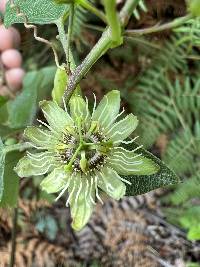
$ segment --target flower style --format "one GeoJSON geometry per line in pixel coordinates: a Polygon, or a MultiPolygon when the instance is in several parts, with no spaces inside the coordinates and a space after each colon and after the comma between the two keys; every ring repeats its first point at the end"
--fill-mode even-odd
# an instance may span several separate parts
{"type": "Polygon", "coordinates": [[[125,184],[131,184],[122,176],[135,175],[149,175],[154,173],[158,170],[158,166],[151,160],[144,157],[140,154],[136,154],[137,150],[128,151],[121,145],[133,142],[124,140],[136,129],[138,122],[136,116],[130,114],[121,120],[116,120],[122,115],[123,111],[119,114],[120,104],[120,95],[119,91],[113,90],[103,97],[96,109],[96,97],[92,113],[90,114],[88,106],[88,100],[85,101],[81,96],[75,96],[71,98],[69,105],[70,111],[70,116],[65,105],[65,110],[60,107],[54,101],[42,101],[41,107],[48,124],[39,121],[43,126],[38,127],[30,126],[25,131],[25,135],[30,141],[33,150],[20,160],[15,169],[20,177],[27,177],[37,175],[46,175],[41,184],[42,189],[49,193],[55,193],[60,192],[57,198],[58,200],[67,189],[68,195],[66,205],[70,205],[71,211],[71,215],[73,219],[72,226],[75,230],[81,230],[90,218],[93,208],[98,199],[103,204],[102,197],[103,191],[112,198],[118,200],[124,196],[126,192],[126,188],[125,184]]]}

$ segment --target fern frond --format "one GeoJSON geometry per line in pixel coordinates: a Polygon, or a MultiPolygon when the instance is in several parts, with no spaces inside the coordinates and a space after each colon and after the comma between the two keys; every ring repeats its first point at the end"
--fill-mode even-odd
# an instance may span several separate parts
{"type": "Polygon", "coordinates": [[[163,159],[178,175],[182,174],[186,172],[191,173],[193,173],[195,169],[195,164],[194,166],[195,159],[198,155],[197,151],[195,151],[196,139],[194,135],[192,133],[190,128],[188,128],[183,130],[179,133],[170,141],[168,145],[163,159]]]}
{"type": "Polygon", "coordinates": [[[173,103],[169,96],[169,88],[166,84],[164,77],[160,77],[159,81],[147,90],[147,83],[151,81],[146,79],[146,85],[143,84],[139,89],[134,95],[133,103],[134,111],[138,116],[140,120],[140,124],[138,130],[140,137],[141,142],[148,147],[154,143],[160,134],[168,132],[176,127],[177,127],[178,120],[176,117],[176,113],[173,108],[173,103]]]}
{"type": "Polygon", "coordinates": [[[182,34],[183,36],[180,40],[179,42],[187,42],[189,41],[192,46],[200,46],[200,18],[198,17],[193,19],[192,19],[188,21],[182,26],[174,30],[177,32],[182,34]]]}
{"type": "Polygon", "coordinates": [[[140,10],[144,12],[147,12],[147,8],[144,1],[142,0],[140,0],[138,4],[138,8],[135,9],[133,13],[133,14],[138,21],[140,18],[140,10]]]}
{"type": "MultiPolygon", "coordinates": [[[[138,103],[138,113],[140,114],[142,123],[141,128],[142,135],[141,136],[144,142],[149,145],[153,144],[159,135],[163,133],[169,133],[173,131],[181,126],[185,128],[189,126],[192,127],[195,121],[199,120],[200,96],[200,79],[193,81],[186,76],[184,83],[181,83],[180,80],[176,79],[175,84],[171,83],[168,79],[163,77],[163,80],[160,79],[160,83],[154,85],[154,88],[150,88],[148,92],[141,91],[137,92],[135,97],[140,97],[140,103],[138,103]]],[[[197,130],[199,126],[196,124],[197,130]]]]}
{"type": "Polygon", "coordinates": [[[139,117],[140,123],[138,130],[138,134],[140,135],[140,141],[147,147],[152,146],[160,134],[173,132],[181,123],[180,116],[184,111],[186,121],[191,125],[192,117],[198,118],[197,109],[200,105],[200,100],[199,96],[200,90],[200,80],[194,81],[188,78],[186,78],[183,85],[177,78],[174,85],[170,80],[170,73],[177,74],[181,71],[187,74],[188,70],[185,58],[187,47],[185,43],[179,46],[176,45],[178,40],[177,36],[173,36],[172,40],[165,42],[162,50],[153,61],[151,66],[143,73],[141,75],[138,82],[137,91],[133,93],[131,100],[132,102],[133,111],[139,117]]]}
{"type": "Polygon", "coordinates": [[[198,122],[199,118],[200,98],[200,79],[190,79],[189,77],[185,77],[185,81],[181,82],[177,78],[174,85],[172,85],[167,79],[166,81],[170,92],[170,96],[173,101],[173,105],[176,112],[178,118],[183,127],[187,127],[188,126],[192,127],[194,123],[195,122],[193,121],[198,122]]]}
{"type": "Polygon", "coordinates": [[[197,198],[197,197],[200,198],[200,175],[198,172],[198,174],[193,176],[180,185],[179,186],[175,191],[168,196],[168,199],[173,203],[171,204],[178,205],[183,204],[190,199],[197,198]]]}
{"type": "Polygon", "coordinates": [[[178,35],[173,35],[171,39],[163,43],[163,45],[160,51],[152,62],[151,66],[143,73],[142,74],[140,79],[139,80],[139,87],[146,90],[149,90],[150,88],[158,83],[160,78],[162,79],[165,74],[167,74],[168,71],[172,71],[176,73],[180,70],[186,72],[187,70],[187,66],[186,62],[185,57],[187,46],[183,44],[179,46],[177,44],[179,37],[178,35]]]}

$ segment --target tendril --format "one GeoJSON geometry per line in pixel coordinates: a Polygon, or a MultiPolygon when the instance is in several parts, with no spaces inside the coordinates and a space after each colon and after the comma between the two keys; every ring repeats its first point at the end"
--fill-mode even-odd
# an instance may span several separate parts
{"type": "Polygon", "coordinates": [[[56,65],[58,68],[64,70],[64,66],[63,68],[59,63],[58,56],[56,51],[52,43],[46,39],[43,38],[38,36],[38,30],[37,26],[28,23],[28,19],[26,15],[23,13],[21,11],[20,7],[14,3],[14,0],[10,0],[10,7],[16,10],[16,14],[18,17],[22,17],[24,20],[24,25],[26,29],[33,29],[34,38],[38,41],[46,44],[51,47],[52,51],[53,51],[56,65]]]}

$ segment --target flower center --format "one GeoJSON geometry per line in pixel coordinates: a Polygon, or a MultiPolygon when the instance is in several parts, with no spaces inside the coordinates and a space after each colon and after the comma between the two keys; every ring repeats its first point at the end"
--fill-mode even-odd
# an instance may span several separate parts
{"type": "Polygon", "coordinates": [[[99,131],[95,131],[95,133],[87,134],[81,133],[81,139],[80,135],[64,134],[62,142],[63,146],[59,151],[59,157],[61,161],[65,166],[66,171],[75,172],[81,172],[86,174],[90,172],[94,172],[96,170],[100,170],[105,164],[109,153],[111,148],[111,144],[107,141],[105,136],[99,131]]]}

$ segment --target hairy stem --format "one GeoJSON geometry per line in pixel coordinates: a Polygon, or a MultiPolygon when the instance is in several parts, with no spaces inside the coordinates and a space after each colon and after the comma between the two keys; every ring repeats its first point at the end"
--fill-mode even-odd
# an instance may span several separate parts
{"type": "MultiPolygon", "coordinates": [[[[61,43],[66,56],[66,63],[68,60],[68,46],[67,42],[65,29],[64,27],[64,23],[62,19],[60,19],[56,24],[58,29],[59,37],[61,43]]],[[[76,69],[76,64],[73,55],[71,51],[71,49],[69,49],[69,58],[70,66],[70,70],[73,71],[76,69]]],[[[76,91],[74,93],[78,95],[79,94],[81,93],[81,90],[79,85],[77,85],[76,91]]]]}
{"type": "MultiPolygon", "coordinates": [[[[113,42],[112,31],[111,27],[108,27],[104,32],[99,40],[83,61],[72,73],[72,74],[69,79],[66,89],[64,93],[64,99],[67,105],[75,89],[80,82],[85,76],[91,68],[101,56],[105,54],[109,48],[116,46],[117,45],[113,42]]],[[[130,17],[137,5],[139,1],[140,0],[127,0],[119,15],[121,25],[124,27],[126,26],[130,17]]],[[[122,43],[118,43],[117,46],[118,46],[122,43]]]]}
{"type": "Polygon", "coordinates": [[[9,267],[14,267],[15,265],[15,261],[16,245],[16,239],[17,227],[18,211],[18,207],[16,207],[15,209],[14,207],[13,218],[13,223],[12,232],[11,247],[11,251],[10,260],[9,267]]]}
{"type": "Polygon", "coordinates": [[[142,35],[154,33],[166,30],[175,28],[183,24],[188,21],[188,20],[192,18],[192,15],[190,14],[183,17],[178,18],[174,20],[171,22],[161,25],[155,25],[155,26],[144,29],[134,30],[128,30],[124,33],[126,33],[126,36],[140,36],[142,35]]]}
{"type": "Polygon", "coordinates": [[[110,28],[105,31],[100,39],[89,54],[87,56],[84,60],[74,71],[70,77],[69,80],[67,87],[64,94],[64,98],[66,102],[67,105],[69,101],[69,100],[72,95],[74,90],[90,69],[103,54],[111,47],[112,43],[112,37],[110,33],[110,28]]]}

